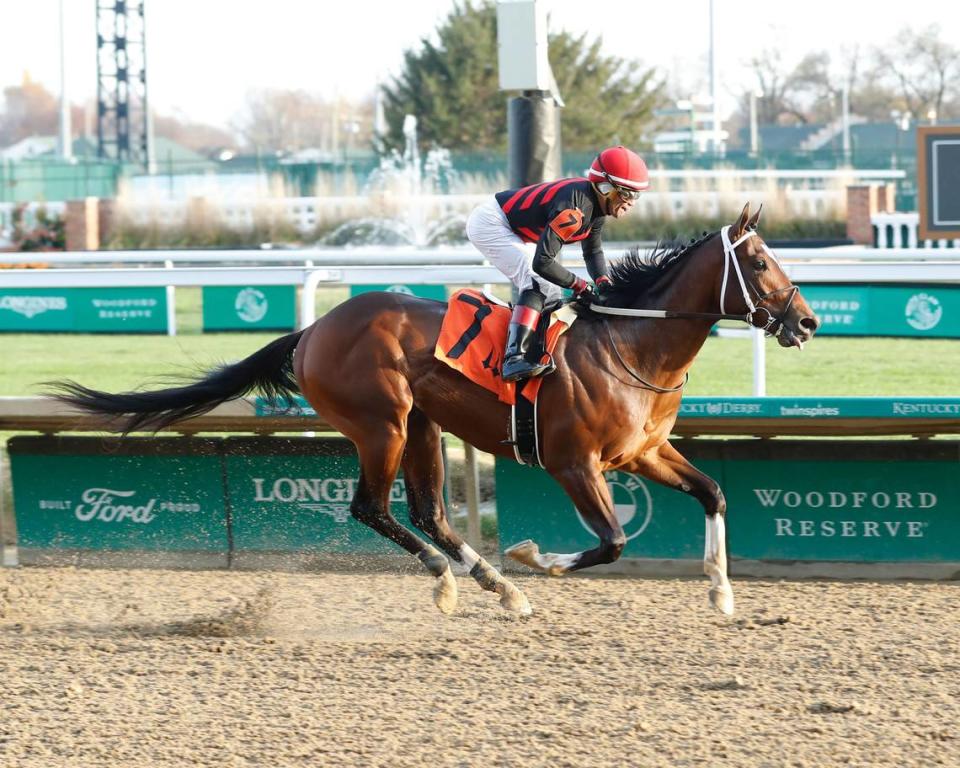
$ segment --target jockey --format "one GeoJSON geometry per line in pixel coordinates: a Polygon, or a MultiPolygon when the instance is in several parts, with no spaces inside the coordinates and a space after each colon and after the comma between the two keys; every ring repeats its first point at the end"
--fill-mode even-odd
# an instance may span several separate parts
{"type": "Polygon", "coordinates": [[[622,218],[649,183],[646,165],[638,155],[622,146],[604,149],[594,160],[586,178],[568,178],[500,192],[475,208],[466,223],[467,236],[487,260],[511,280],[520,294],[510,322],[501,376],[505,382],[540,375],[549,368],[549,363],[531,362],[525,358],[545,303],[559,299],[563,288],[571,289],[577,301],[592,303],[597,300],[598,290],[610,282],[602,246],[602,227],[606,216],[622,218]],[[594,283],[590,283],[563,267],[558,258],[563,244],[580,240],[587,270],[594,283]]]}

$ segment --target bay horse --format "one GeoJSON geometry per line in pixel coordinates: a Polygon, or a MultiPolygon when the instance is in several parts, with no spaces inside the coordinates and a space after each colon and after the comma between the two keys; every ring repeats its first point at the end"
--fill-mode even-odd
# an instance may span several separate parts
{"type": "MultiPolygon", "coordinates": [[[[757,232],[760,210],[751,217],[748,203],[734,224],[692,243],[658,248],[647,254],[633,252],[611,266],[612,284],[600,313],[584,309],[553,351],[557,370],[543,381],[539,397],[538,437],[544,469],[560,484],[600,541],[595,548],[571,554],[541,553],[532,541],[508,548],[507,554],[537,571],[558,575],[618,560],[626,542],[603,472],[614,469],[638,474],[697,498],[706,512],[704,571],[710,577],[709,602],[725,614],[733,614],[733,594],[727,572],[725,534],[726,501],[718,483],[691,465],[668,440],[677,416],[687,372],[718,318],[736,317],[777,337],[782,347],[801,347],[816,332],[819,321],[757,232]]],[[[447,431],[491,455],[515,456],[505,439],[510,407],[433,356],[446,304],[395,293],[366,293],[342,303],[307,328],[279,338],[240,362],[215,368],[181,387],[114,394],[93,390],[71,381],[54,382],[52,396],[82,410],[103,415],[111,428],[122,432],[165,427],[257,390],[269,397],[291,397],[299,391],[329,424],[356,444],[361,470],[351,509],[353,517],[414,554],[435,577],[434,602],[442,612],[452,612],[459,596],[447,557],[464,566],[483,588],[499,594],[502,607],[525,615],[532,611],[525,595],[471,548],[448,524],[442,493],[441,431],[447,431]],[[439,550],[400,524],[389,512],[389,490],[402,467],[412,524],[439,546],[439,550]]]]}

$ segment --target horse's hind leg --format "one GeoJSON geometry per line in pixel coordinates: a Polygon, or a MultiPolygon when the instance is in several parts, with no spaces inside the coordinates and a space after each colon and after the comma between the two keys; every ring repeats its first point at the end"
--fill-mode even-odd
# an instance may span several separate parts
{"type": "Polygon", "coordinates": [[[444,469],[442,459],[440,428],[415,407],[408,417],[407,427],[408,435],[402,462],[411,522],[430,537],[455,561],[464,565],[482,588],[499,594],[503,608],[525,615],[532,612],[525,595],[474,551],[449,525],[443,500],[444,469]]]}
{"type": "Polygon", "coordinates": [[[557,471],[552,471],[552,475],[562,486],[587,524],[600,540],[600,544],[592,549],[570,554],[540,553],[538,545],[529,539],[514,545],[506,550],[507,555],[531,568],[555,576],[601,564],[610,564],[618,559],[626,542],[624,532],[615,514],[612,500],[603,475],[597,466],[578,465],[557,471]]]}
{"type": "Polygon", "coordinates": [[[351,436],[357,446],[361,465],[360,479],[351,506],[353,517],[418,557],[426,568],[438,579],[433,593],[435,603],[442,612],[449,613],[455,609],[457,601],[457,586],[446,557],[434,547],[426,543],[406,528],[398,523],[389,510],[389,497],[404,449],[406,435],[403,430],[390,425],[381,424],[375,432],[369,432],[361,439],[351,436]]]}

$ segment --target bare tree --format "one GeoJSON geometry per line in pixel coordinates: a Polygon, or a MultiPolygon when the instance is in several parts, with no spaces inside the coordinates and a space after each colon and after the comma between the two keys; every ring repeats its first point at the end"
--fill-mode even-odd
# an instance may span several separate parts
{"type": "Polygon", "coordinates": [[[235,148],[236,140],[228,131],[222,128],[192,121],[187,118],[156,114],[153,119],[155,136],[168,139],[182,146],[197,152],[206,153],[214,150],[235,148]]]}
{"type": "Polygon", "coordinates": [[[271,151],[294,151],[309,148],[337,149],[352,142],[355,147],[371,142],[373,101],[353,102],[341,100],[331,102],[302,90],[285,90],[269,89],[248,94],[245,115],[236,127],[249,146],[271,151]]]}
{"type": "Polygon", "coordinates": [[[889,43],[874,50],[875,64],[874,75],[879,81],[890,84],[897,94],[897,103],[892,105],[919,118],[924,118],[931,114],[940,118],[950,116],[945,108],[957,102],[960,77],[960,49],[941,39],[938,26],[932,25],[921,30],[906,29],[901,32],[889,43]]]}
{"type": "Polygon", "coordinates": [[[794,71],[788,71],[778,50],[766,49],[748,62],[763,95],[758,102],[758,122],[768,124],[805,123],[809,121],[802,107],[797,90],[798,80],[794,71]]]}
{"type": "MultiPolygon", "coordinates": [[[[896,95],[887,85],[864,71],[865,54],[857,45],[833,55],[826,51],[814,51],[808,54],[792,69],[788,68],[776,50],[766,50],[749,62],[763,95],[757,102],[759,123],[784,124],[828,123],[838,118],[841,110],[842,91],[847,90],[850,114],[886,120],[896,95]]],[[[739,121],[745,124],[749,108],[749,96],[744,96],[741,101],[739,121]]]]}

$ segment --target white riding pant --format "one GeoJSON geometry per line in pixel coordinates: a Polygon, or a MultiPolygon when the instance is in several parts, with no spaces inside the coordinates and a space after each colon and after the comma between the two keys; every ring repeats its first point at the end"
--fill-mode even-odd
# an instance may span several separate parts
{"type": "Polygon", "coordinates": [[[466,232],[469,240],[491,264],[497,267],[521,292],[536,286],[548,302],[561,299],[561,288],[537,275],[533,270],[532,266],[536,243],[525,243],[510,227],[506,216],[493,195],[472,211],[466,223],[466,232]]]}

